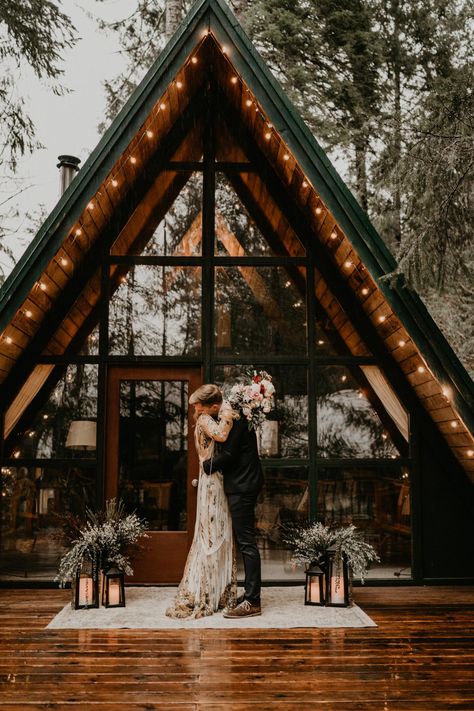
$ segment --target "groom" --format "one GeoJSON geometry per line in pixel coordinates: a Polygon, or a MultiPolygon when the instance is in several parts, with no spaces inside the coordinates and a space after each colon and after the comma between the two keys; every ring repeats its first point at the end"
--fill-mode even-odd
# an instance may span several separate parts
{"type": "Polygon", "coordinates": [[[204,471],[209,474],[211,470],[223,472],[225,492],[228,500],[236,541],[243,558],[245,574],[245,592],[243,600],[233,609],[225,609],[223,617],[238,619],[261,615],[260,595],[261,581],[261,566],[259,550],[256,543],[255,514],[256,501],[263,484],[263,474],[259,458],[255,431],[249,428],[247,419],[242,416],[235,423],[226,441],[222,444],[219,453],[215,454],[212,461],[207,459],[203,464],[204,471]]]}

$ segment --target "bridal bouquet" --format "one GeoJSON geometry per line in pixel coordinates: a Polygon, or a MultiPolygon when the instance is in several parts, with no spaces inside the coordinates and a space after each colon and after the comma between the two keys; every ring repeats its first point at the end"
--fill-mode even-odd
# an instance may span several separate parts
{"type": "Polygon", "coordinates": [[[248,375],[249,383],[238,383],[232,386],[230,392],[226,398],[234,410],[240,412],[248,421],[250,428],[256,429],[260,427],[265,419],[267,414],[274,408],[274,398],[275,388],[272,382],[272,377],[265,371],[254,371],[248,375]]]}

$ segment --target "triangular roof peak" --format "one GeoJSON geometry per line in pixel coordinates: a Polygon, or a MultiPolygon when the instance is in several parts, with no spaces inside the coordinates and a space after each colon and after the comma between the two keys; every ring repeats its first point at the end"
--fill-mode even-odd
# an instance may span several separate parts
{"type": "MultiPolygon", "coordinates": [[[[85,260],[100,252],[100,244],[112,238],[112,224],[125,226],[132,218],[134,193],[156,195],[160,190],[172,194],[175,186],[144,179],[142,166],[152,164],[164,171],[164,160],[199,160],[202,148],[203,114],[211,80],[213,91],[222,103],[222,115],[239,117],[239,131],[233,138],[266,165],[265,179],[272,175],[274,191],[287,197],[288,209],[278,208],[291,227],[313,248],[332,273],[338,273],[341,284],[339,298],[353,299],[352,315],[377,334],[380,352],[385,348],[428,411],[445,409],[446,419],[439,427],[467,471],[474,471],[474,386],[468,375],[417,296],[401,284],[381,279],[396,267],[392,255],[250,41],[224,0],[198,0],[150,70],[112,123],[11,274],[0,294],[0,380],[5,383],[18,368],[27,377],[26,355],[32,343],[40,340],[46,324],[54,325],[54,305],[66,288],[70,289],[86,277],[85,260]],[[53,284],[48,301],[38,285],[53,284]],[[456,430],[448,429],[456,421],[456,430]]],[[[48,339],[43,337],[45,351],[36,344],[35,352],[48,352],[48,339]]],[[[243,190],[251,193],[251,183],[243,181],[243,190]]]]}

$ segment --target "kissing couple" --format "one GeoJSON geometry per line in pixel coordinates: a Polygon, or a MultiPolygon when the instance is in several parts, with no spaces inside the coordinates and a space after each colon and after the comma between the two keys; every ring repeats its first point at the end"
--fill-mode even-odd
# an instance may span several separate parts
{"type": "Polygon", "coordinates": [[[263,371],[254,374],[249,385],[237,384],[232,387],[228,401],[224,401],[222,392],[216,384],[203,385],[190,395],[189,404],[194,406],[195,428],[195,444],[199,459],[199,474],[196,518],[194,536],[174,603],[165,613],[171,618],[201,618],[222,609],[224,618],[238,619],[260,615],[261,564],[259,551],[256,543],[255,512],[256,501],[263,485],[263,474],[257,447],[256,430],[272,407],[274,389],[269,375],[263,371]],[[237,599],[237,570],[235,545],[242,555],[245,574],[244,595],[237,599]]]}

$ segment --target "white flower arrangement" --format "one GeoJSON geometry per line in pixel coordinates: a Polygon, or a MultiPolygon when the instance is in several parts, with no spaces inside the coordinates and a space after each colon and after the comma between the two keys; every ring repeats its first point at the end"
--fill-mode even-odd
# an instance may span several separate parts
{"type": "Polygon", "coordinates": [[[283,531],[282,539],[293,549],[292,563],[308,565],[315,563],[319,565],[323,564],[327,548],[336,546],[338,555],[344,555],[352,572],[364,582],[370,563],[380,560],[373,546],[364,541],[361,532],[352,524],[347,526],[331,527],[318,522],[301,526],[294,526],[283,531]]]}
{"type": "Polygon", "coordinates": [[[246,383],[238,383],[232,386],[226,398],[230,405],[244,417],[248,420],[249,427],[255,429],[260,427],[268,414],[274,407],[274,402],[275,388],[272,382],[272,377],[265,371],[253,371],[248,377],[250,382],[246,383]]]}
{"type": "Polygon", "coordinates": [[[60,560],[58,572],[55,580],[59,581],[61,586],[75,578],[85,562],[89,562],[92,566],[93,570],[98,571],[106,564],[113,564],[127,575],[132,575],[133,571],[129,557],[126,553],[126,549],[135,544],[141,538],[146,536],[146,523],[138,517],[136,513],[125,514],[123,502],[112,499],[106,502],[106,511],[97,513],[87,510],[87,520],[82,530],[78,531],[78,537],[72,541],[72,547],[60,560]]]}

